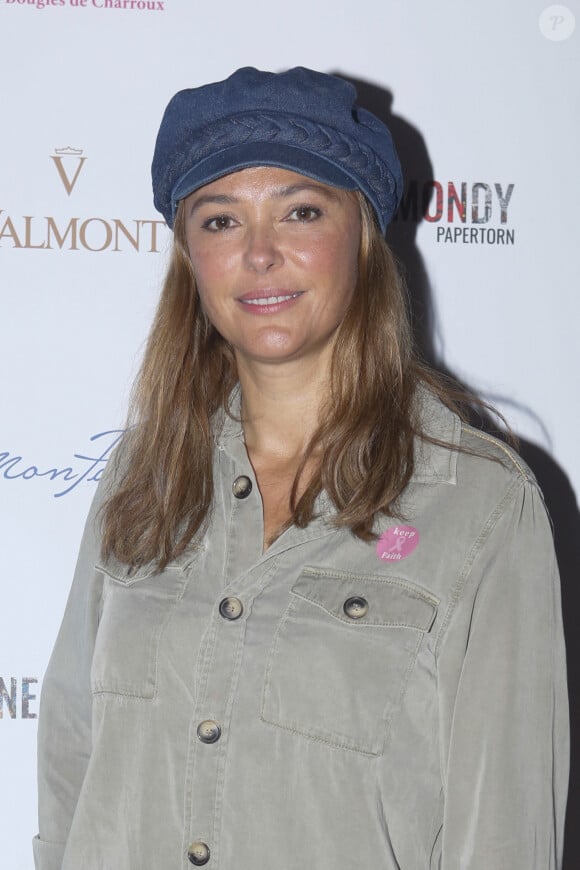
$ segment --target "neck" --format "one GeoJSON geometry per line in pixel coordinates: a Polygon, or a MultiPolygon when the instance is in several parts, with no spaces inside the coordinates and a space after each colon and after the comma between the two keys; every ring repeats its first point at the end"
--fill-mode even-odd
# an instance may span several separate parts
{"type": "Polygon", "coordinates": [[[246,364],[238,360],[238,372],[241,386],[243,425],[247,448],[251,455],[290,461],[300,458],[318,425],[320,408],[328,392],[328,366],[320,358],[281,365],[246,364]]]}

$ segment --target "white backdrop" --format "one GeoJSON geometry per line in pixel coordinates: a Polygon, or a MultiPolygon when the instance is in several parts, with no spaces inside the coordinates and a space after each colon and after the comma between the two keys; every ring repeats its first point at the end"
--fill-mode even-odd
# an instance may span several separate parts
{"type": "Polygon", "coordinates": [[[2,865],[10,870],[31,870],[30,840],[36,830],[35,756],[36,718],[42,677],[62,613],[84,520],[99,472],[123,422],[127,395],[156,302],[169,235],[152,206],[149,169],[156,130],[165,104],[177,89],[223,78],[243,64],[275,70],[302,65],[355,77],[392,92],[392,110],[423,137],[443,199],[438,213],[436,195],[416,236],[433,295],[437,349],[449,367],[499,404],[516,430],[548,452],[579,491],[580,459],[577,446],[580,351],[579,241],[577,225],[580,62],[577,1],[556,7],[534,0],[438,0],[320,0],[268,5],[260,1],[200,3],[189,0],[0,0],[0,68],[2,75],[0,158],[0,504],[2,533],[0,555],[0,816],[2,865]],[[447,202],[449,184],[466,193],[465,221],[447,202]]]}

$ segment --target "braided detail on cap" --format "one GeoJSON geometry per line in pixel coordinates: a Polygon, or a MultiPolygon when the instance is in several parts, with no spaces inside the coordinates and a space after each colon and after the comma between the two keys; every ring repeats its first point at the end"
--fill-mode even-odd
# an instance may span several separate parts
{"type": "Polygon", "coordinates": [[[253,112],[229,116],[195,131],[185,129],[183,143],[177,143],[171,159],[167,166],[158,194],[159,201],[170,202],[173,187],[186,166],[195,166],[219,152],[245,144],[269,142],[292,146],[312,153],[340,167],[361,189],[372,197],[382,213],[392,214],[396,208],[398,200],[397,181],[387,165],[371,147],[328,126],[297,116],[267,112],[253,112]]]}

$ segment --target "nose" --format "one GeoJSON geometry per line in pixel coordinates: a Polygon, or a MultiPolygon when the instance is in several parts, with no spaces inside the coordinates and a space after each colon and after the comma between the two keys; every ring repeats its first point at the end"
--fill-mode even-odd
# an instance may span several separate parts
{"type": "Polygon", "coordinates": [[[270,224],[265,222],[259,222],[248,228],[244,256],[246,267],[258,273],[264,274],[274,267],[282,263],[283,258],[274,227],[270,224]]]}

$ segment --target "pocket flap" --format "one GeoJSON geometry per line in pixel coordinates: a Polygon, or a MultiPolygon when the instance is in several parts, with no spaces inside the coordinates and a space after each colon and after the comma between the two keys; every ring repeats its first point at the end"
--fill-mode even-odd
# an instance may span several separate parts
{"type": "Polygon", "coordinates": [[[111,579],[124,585],[130,585],[151,576],[156,573],[155,567],[151,564],[135,568],[121,562],[114,557],[109,557],[106,561],[102,560],[96,564],[95,568],[111,579]]]}
{"type": "Polygon", "coordinates": [[[156,575],[160,576],[166,571],[186,570],[195,558],[195,553],[187,551],[174,561],[169,563],[161,574],[154,562],[135,568],[120,561],[113,556],[98,562],[94,567],[101,572],[114,581],[125,586],[129,586],[156,575]]]}
{"type": "Polygon", "coordinates": [[[439,600],[429,592],[403,578],[366,575],[312,567],[306,567],[292,587],[292,593],[321,607],[334,617],[352,626],[376,626],[407,627],[426,632],[430,630],[436,615],[439,600]],[[355,619],[345,613],[345,602],[354,597],[363,599],[369,606],[364,614],[355,619]]]}

